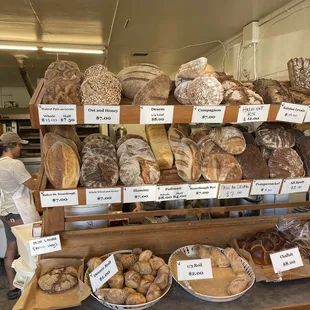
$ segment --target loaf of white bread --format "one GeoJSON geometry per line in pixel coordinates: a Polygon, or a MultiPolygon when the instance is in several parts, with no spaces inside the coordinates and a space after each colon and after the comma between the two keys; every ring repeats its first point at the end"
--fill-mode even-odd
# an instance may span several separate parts
{"type": "Polygon", "coordinates": [[[173,156],[168,140],[166,131],[164,125],[159,124],[157,125],[146,125],[146,134],[147,138],[152,150],[160,169],[160,170],[171,169],[173,164],[173,156]]]}

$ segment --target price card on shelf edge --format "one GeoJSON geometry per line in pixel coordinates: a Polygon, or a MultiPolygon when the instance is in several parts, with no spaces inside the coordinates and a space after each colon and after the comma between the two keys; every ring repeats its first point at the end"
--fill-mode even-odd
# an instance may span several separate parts
{"type": "Polygon", "coordinates": [[[275,273],[279,273],[285,271],[293,269],[300,267],[304,265],[301,256],[298,247],[286,250],[271,254],[270,255],[273,267],[275,273]]]}
{"type": "Polygon", "coordinates": [[[157,106],[140,105],[140,124],[162,124],[173,123],[174,107],[173,105],[157,106]]]}
{"type": "Polygon", "coordinates": [[[202,106],[204,107],[198,106],[194,106],[193,110],[192,119],[191,123],[223,123],[223,120],[226,109],[226,106],[214,106],[210,107],[202,106]]]}
{"type": "Polygon", "coordinates": [[[61,245],[60,236],[58,235],[51,235],[53,236],[49,236],[37,239],[29,240],[29,244],[30,248],[31,256],[37,256],[43,254],[59,251],[62,249],[61,245]]]}
{"type": "Polygon", "coordinates": [[[218,199],[241,198],[248,197],[251,186],[251,183],[247,182],[243,182],[245,183],[232,183],[220,184],[218,199]]]}
{"type": "Polygon", "coordinates": [[[121,201],[121,188],[100,188],[96,189],[86,189],[86,204],[95,204],[114,203],[120,203],[121,201]]]}
{"type": "Polygon", "coordinates": [[[213,275],[211,262],[212,261],[208,258],[204,259],[186,260],[181,261],[177,261],[177,272],[178,280],[181,281],[191,280],[208,279],[213,278],[213,275]]]}
{"type": "Polygon", "coordinates": [[[279,194],[280,188],[282,183],[282,179],[268,179],[264,180],[253,180],[251,191],[250,195],[262,195],[275,194],[279,194]]]}
{"type": "Polygon", "coordinates": [[[160,201],[177,200],[185,199],[187,198],[188,188],[188,184],[183,184],[179,185],[169,185],[157,186],[156,201],[160,201]]]}
{"type": "Polygon", "coordinates": [[[119,271],[118,270],[115,260],[114,255],[112,254],[94,270],[89,274],[89,278],[91,283],[92,289],[94,292],[98,289],[104,284],[119,271]]]}
{"type": "Polygon", "coordinates": [[[77,118],[76,105],[58,104],[39,104],[38,107],[39,117],[39,121],[40,125],[73,125],[77,124],[77,118]]]}
{"type": "Polygon", "coordinates": [[[281,121],[295,123],[303,123],[305,117],[308,110],[308,106],[297,104],[282,102],[276,118],[277,121],[281,121]]]}
{"type": "Polygon", "coordinates": [[[308,106],[308,108],[306,116],[304,120],[304,122],[310,122],[310,106],[308,106]]]}
{"type": "Polygon", "coordinates": [[[200,183],[198,184],[189,184],[188,188],[187,199],[187,200],[204,199],[208,199],[217,198],[219,183],[200,183]]]}
{"type": "Polygon", "coordinates": [[[254,122],[263,122],[267,121],[268,116],[270,107],[270,105],[260,104],[262,105],[240,105],[239,107],[237,123],[254,122]]]}
{"type": "Polygon", "coordinates": [[[136,202],[140,202],[155,201],[156,199],[156,185],[152,185],[150,186],[146,186],[128,187],[124,187],[123,191],[123,195],[124,203],[136,202]]]}
{"type": "Polygon", "coordinates": [[[60,190],[58,191],[40,191],[40,196],[41,204],[42,208],[48,207],[67,206],[72,206],[77,205],[79,204],[78,197],[78,191],[76,190],[60,190]]]}
{"type": "Polygon", "coordinates": [[[87,124],[119,124],[120,120],[120,106],[105,106],[89,105],[85,105],[84,108],[84,123],[87,124]]]}
{"type": "Polygon", "coordinates": [[[296,178],[294,179],[284,179],[283,182],[281,192],[281,194],[286,194],[302,192],[306,192],[309,190],[310,182],[310,178],[296,178]]]}

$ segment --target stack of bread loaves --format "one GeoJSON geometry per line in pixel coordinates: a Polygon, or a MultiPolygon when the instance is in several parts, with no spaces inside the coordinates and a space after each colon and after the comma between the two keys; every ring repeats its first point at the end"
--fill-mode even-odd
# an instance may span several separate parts
{"type": "Polygon", "coordinates": [[[63,189],[76,188],[80,177],[80,159],[77,146],[72,140],[63,137],[53,132],[49,132],[44,135],[43,142],[43,147],[44,161],[45,171],[48,179],[53,186],[58,189],[63,189]]]}
{"type": "Polygon", "coordinates": [[[121,85],[113,73],[109,72],[107,68],[100,64],[89,67],[84,74],[84,78],[81,87],[81,99],[83,105],[89,104],[90,105],[119,105],[121,98],[121,85]]]}
{"type": "Polygon", "coordinates": [[[71,61],[57,60],[49,65],[45,73],[44,80],[44,85],[45,91],[42,102],[44,104],[72,104],[81,105],[80,91],[80,87],[82,78],[82,75],[77,64],[71,61]]]}
{"type": "Polygon", "coordinates": [[[123,183],[127,186],[131,185],[154,184],[158,184],[160,177],[160,170],[153,153],[149,145],[143,137],[136,135],[129,134],[124,136],[118,140],[116,145],[117,149],[117,156],[119,160],[120,172],[120,178],[123,183]]]}
{"type": "Polygon", "coordinates": [[[118,182],[119,176],[119,170],[115,147],[110,141],[109,137],[101,134],[93,134],[87,137],[86,137],[83,143],[83,147],[81,153],[82,163],[81,172],[81,176],[80,181],[83,186],[90,187],[109,187],[114,186],[118,182]]]}
{"type": "Polygon", "coordinates": [[[124,96],[128,98],[133,100],[132,104],[139,105],[163,105],[167,104],[168,97],[171,89],[172,83],[169,77],[158,67],[152,64],[145,63],[141,63],[136,65],[125,68],[118,73],[117,78],[120,82],[122,86],[122,92],[124,96]]]}

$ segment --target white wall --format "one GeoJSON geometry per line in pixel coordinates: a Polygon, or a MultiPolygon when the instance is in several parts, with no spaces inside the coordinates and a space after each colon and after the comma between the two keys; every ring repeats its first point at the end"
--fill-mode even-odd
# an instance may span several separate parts
{"type": "MultiPolygon", "coordinates": [[[[310,0],[301,1],[295,0],[285,6],[286,10],[279,10],[259,21],[260,27],[260,41],[256,50],[256,66],[257,76],[284,80],[288,80],[287,63],[292,57],[306,57],[310,58],[310,0]]],[[[224,43],[228,50],[225,63],[225,71],[234,75],[237,79],[237,69],[238,55],[242,49],[241,47],[242,39],[242,32],[224,43]]],[[[253,63],[254,47],[245,48],[240,58],[240,67],[247,70],[250,79],[254,79],[254,68],[253,63]]],[[[210,63],[218,70],[222,71],[223,49],[217,48],[206,55],[210,63]]],[[[245,80],[246,78],[243,74],[240,79],[245,80]]]]}
{"type": "Polygon", "coordinates": [[[28,107],[29,101],[30,101],[30,97],[27,91],[26,87],[0,87],[0,107],[3,107],[4,102],[8,100],[12,100],[18,102],[20,107],[28,107]]]}

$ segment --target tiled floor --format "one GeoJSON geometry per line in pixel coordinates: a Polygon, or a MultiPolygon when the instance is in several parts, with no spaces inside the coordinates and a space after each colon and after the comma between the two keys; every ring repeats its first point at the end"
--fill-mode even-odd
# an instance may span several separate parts
{"type": "Polygon", "coordinates": [[[16,301],[11,301],[7,299],[7,298],[8,287],[6,279],[3,265],[3,261],[1,259],[0,264],[0,309],[3,310],[11,310],[13,307],[16,301]]]}

